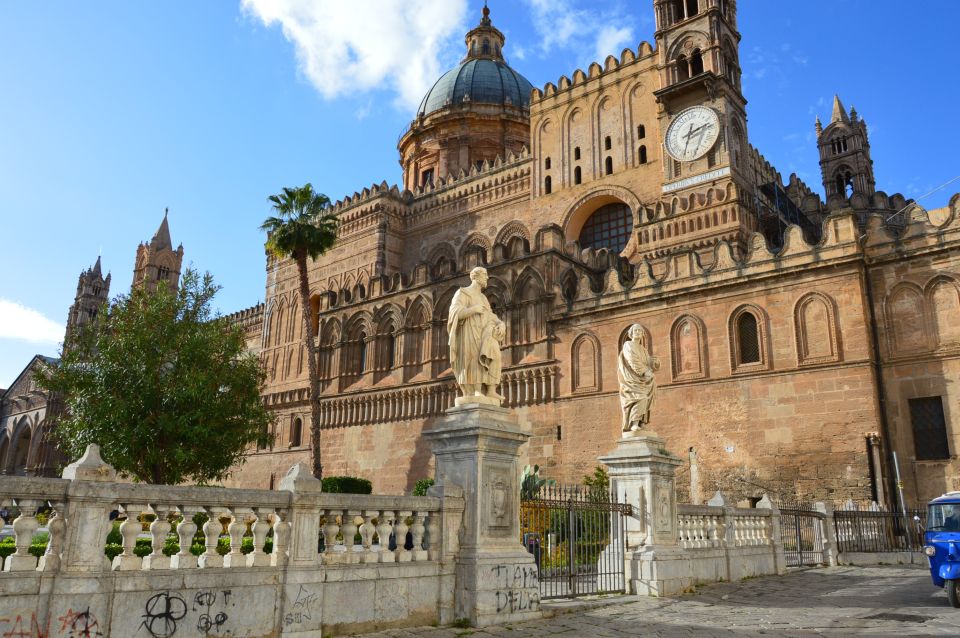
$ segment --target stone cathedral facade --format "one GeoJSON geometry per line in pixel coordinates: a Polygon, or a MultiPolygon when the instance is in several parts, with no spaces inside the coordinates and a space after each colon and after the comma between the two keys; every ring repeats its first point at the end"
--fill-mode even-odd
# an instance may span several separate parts
{"type": "Polygon", "coordinates": [[[299,299],[295,264],[271,259],[267,262],[266,303],[235,314],[268,372],[265,400],[277,415],[271,448],[253,451],[233,482],[269,487],[294,463],[309,458],[310,415],[306,356],[317,356],[322,379],[322,441],[326,473],[367,476],[381,492],[404,492],[432,473],[430,451],[421,433],[454,403],[455,390],[448,362],[446,319],[451,296],[473,266],[484,265],[490,273],[489,300],[507,326],[502,393],[532,436],[526,459],[560,482],[579,482],[621,436],[616,361],[629,325],[639,322],[661,364],[651,426],[676,454],[695,450],[704,493],[720,488],[746,499],[767,492],[784,500],[816,498],[892,501],[894,452],[909,503],[960,488],[958,464],[960,393],[948,380],[960,374],[960,196],[944,209],[927,211],[900,195],[888,195],[875,184],[866,122],[836,99],[828,122],[815,124],[825,198],[793,175],[786,181],[750,142],[734,0],[656,0],[655,44],[645,43],[535,89],[503,59],[505,40],[485,9],[480,23],[466,35],[464,59],[434,84],[399,143],[403,186],[373,185],[334,204],[340,223],[338,244],[310,266],[310,299],[299,299]],[[301,346],[300,304],[309,303],[318,338],[312,353],[301,346]]]}

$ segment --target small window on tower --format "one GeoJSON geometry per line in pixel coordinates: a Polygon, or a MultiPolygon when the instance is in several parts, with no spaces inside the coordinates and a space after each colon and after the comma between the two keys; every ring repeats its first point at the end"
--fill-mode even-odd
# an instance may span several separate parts
{"type": "Polygon", "coordinates": [[[696,76],[704,72],[704,68],[701,51],[699,49],[695,49],[691,56],[690,62],[691,76],[696,76]]]}
{"type": "Polygon", "coordinates": [[[550,176],[547,176],[544,181],[544,193],[549,195],[552,191],[552,180],[550,176]]]}
{"type": "Polygon", "coordinates": [[[692,17],[698,14],[699,12],[698,0],[686,0],[686,17],[692,17]]]}
{"type": "Polygon", "coordinates": [[[165,266],[161,266],[158,270],[158,280],[165,281],[169,279],[170,275],[170,270],[165,266]]]}
{"type": "Polygon", "coordinates": [[[644,139],[646,134],[645,131],[645,126],[643,125],[639,125],[637,131],[637,138],[640,139],[644,139]]]}
{"type": "Polygon", "coordinates": [[[552,158],[549,157],[545,158],[544,167],[547,171],[551,168],[551,159],[552,158]]]}
{"type": "Polygon", "coordinates": [[[605,161],[605,172],[607,176],[613,173],[613,162],[612,157],[607,157],[605,161]]]}
{"type": "Polygon", "coordinates": [[[574,173],[574,184],[581,184],[582,178],[582,174],[581,169],[579,166],[575,168],[574,173]]]}
{"type": "Polygon", "coordinates": [[[606,136],[605,139],[604,146],[605,144],[605,150],[611,150],[612,146],[612,140],[610,136],[606,136]]]}
{"type": "Polygon", "coordinates": [[[580,147],[575,147],[574,152],[574,159],[578,161],[581,157],[580,147]]]}
{"type": "Polygon", "coordinates": [[[647,150],[645,145],[641,145],[639,149],[639,164],[647,164],[647,150]]]}
{"type": "Polygon", "coordinates": [[[95,286],[93,289],[93,293],[95,296],[99,296],[100,294],[101,289],[99,286],[95,286]]]}
{"type": "Polygon", "coordinates": [[[490,43],[488,39],[484,39],[482,46],[482,54],[484,55],[488,55],[492,52],[491,51],[490,43]]]}
{"type": "Polygon", "coordinates": [[[672,164],[673,168],[673,176],[678,178],[681,174],[681,164],[678,160],[674,160],[672,164]]]}
{"type": "Polygon", "coordinates": [[[422,171],[421,176],[421,186],[433,185],[434,181],[434,169],[430,168],[422,171]]]}

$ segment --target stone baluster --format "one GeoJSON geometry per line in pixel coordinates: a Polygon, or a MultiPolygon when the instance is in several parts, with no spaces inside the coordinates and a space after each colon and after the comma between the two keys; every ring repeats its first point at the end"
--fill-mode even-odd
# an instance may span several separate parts
{"type": "Polygon", "coordinates": [[[284,512],[276,511],[274,514],[274,522],[273,526],[274,536],[273,550],[270,556],[270,565],[277,567],[285,567],[289,562],[289,558],[288,554],[289,548],[291,529],[290,523],[285,518],[289,515],[284,512]]]}
{"type": "Polygon", "coordinates": [[[169,511],[166,507],[159,504],[149,504],[155,516],[149,528],[152,538],[151,544],[152,552],[142,560],[142,569],[149,570],[170,569],[170,558],[164,554],[163,550],[167,535],[172,527],[167,518],[169,511]]]}
{"type": "Polygon", "coordinates": [[[141,504],[123,503],[120,508],[127,516],[118,528],[122,539],[122,552],[112,560],[112,569],[122,571],[142,569],[142,559],[134,553],[135,546],[137,537],[141,531],[142,527],[139,516],[143,510],[141,504]]]}
{"type": "Polygon", "coordinates": [[[379,557],[377,552],[373,552],[372,545],[373,537],[376,531],[376,527],[373,523],[373,519],[377,518],[380,513],[376,510],[366,510],[362,512],[363,522],[360,527],[361,542],[363,549],[361,560],[364,563],[373,563],[378,562],[379,557]]]}
{"type": "Polygon", "coordinates": [[[233,507],[231,510],[231,521],[227,529],[230,539],[230,552],[224,558],[224,567],[240,567],[246,565],[246,558],[242,552],[242,544],[243,536],[246,530],[246,523],[247,519],[252,513],[252,509],[243,507],[233,507]]]}
{"type": "Polygon", "coordinates": [[[223,557],[217,552],[219,537],[222,531],[222,525],[219,519],[221,515],[228,512],[227,508],[217,507],[207,507],[206,511],[209,517],[208,521],[202,526],[204,536],[205,552],[199,558],[198,563],[200,568],[217,568],[223,566],[223,557]]]}
{"type": "Polygon", "coordinates": [[[678,515],[677,528],[677,540],[678,544],[682,547],[686,547],[686,530],[685,532],[686,524],[686,515],[678,515]]]}
{"type": "Polygon", "coordinates": [[[37,558],[30,554],[29,550],[31,545],[34,533],[40,525],[35,516],[41,501],[33,499],[15,499],[16,504],[20,511],[18,518],[14,520],[13,527],[15,538],[15,552],[7,558],[4,564],[4,571],[33,571],[37,569],[38,563],[37,558]]]}
{"type": "Polygon", "coordinates": [[[394,527],[394,534],[396,546],[396,558],[397,562],[409,562],[412,558],[411,552],[405,548],[407,533],[409,528],[405,520],[413,514],[409,511],[399,511],[395,520],[394,527]]]}
{"type": "Polygon", "coordinates": [[[197,525],[193,522],[193,517],[197,510],[190,507],[179,506],[178,510],[181,516],[181,519],[177,526],[176,531],[179,541],[179,549],[178,553],[171,557],[170,567],[173,569],[192,569],[198,566],[198,559],[191,553],[190,548],[193,542],[193,538],[197,530],[197,525]]]}
{"type": "Polygon", "coordinates": [[[336,519],[343,516],[343,511],[327,509],[324,516],[325,522],[322,529],[324,540],[324,545],[323,562],[326,564],[335,564],[341,561],[341,557],[336,549],[337,542],[336,539],[340,531],[340,525],[336,519]]]}
{"type": "Polygon", "coordinates": [[[273,509],[268,507],[259,507],[255,509],[255,518],[252,524],[251,529],[253,537],[253,551],[246,556],[246,565],[249,567],[256,567],[269,566],[271,563],[270,556],[264,552],[264,546],[267,534],[270,528],[269,517],[273,513],[273,509]]]}
{"type": "Polygon", "coordinates": [[[38,562],[37,571],[46,572],[55,572],[59,571],[61,559],[60,555],[66,534],[66,523],[64,518],[61,513],[64,511],[64,503],[61,502],[51,503],[54,512],[54,516],[48,520],[47,528],[48,528],[49,539],[47,547],[44,554],[38,562]]]}
{"type": "Polygon", "coordinates": [[[424,523],[427,513],[424,511],[415,511],[413,523],[410,529],[413,543],[412,556],[412,561],[424,561],[428,559],[428,552],[423,549],[423,542],[426,529],[424,523]]]}
{"type": "Polygon", "coordinates": [[[383,511],[380,515],[376,529],[380,549],[379,554],[379,562],[384,563],[390,563],[395,562],[395,555],[393,551],[389,549],[389,538],[393,527],[392,523],[396,514],[392,511],[383,511]]]}
{"type": "Polygon", "coordinates": [[[709,547],[715,547],[718,545],[717,534],[717,524],[716,517],[712,515],[708,515],[705,519],[705,533],[706,545],[709,547]]]}
{"type": "Polygon", "coordinates": [[[356,521],[360,514],[360,510],[349,510],[343,515],[341,528],[345,551],[345,561],[348,563],[359,563],[361,559],[361,554],[355,550],[355,539],[358,529],[356,521]]]}
{"type": "Polygon", "coordinates": [[[428,551],[428,560],[435,561],[439,560],[442,547],[440,533],[441,513],[438,511],[428,513],[426,528],[426,539],[428,551]]]}

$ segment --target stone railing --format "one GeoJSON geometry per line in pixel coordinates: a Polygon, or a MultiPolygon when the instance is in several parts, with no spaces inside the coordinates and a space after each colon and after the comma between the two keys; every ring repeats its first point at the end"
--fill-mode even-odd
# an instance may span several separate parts
{"type": "MultiPolygon", "coordinates": [[[[436,382],[378,390],[373,389],[321,399],[321,427],[340,427],[435,417],[442,415],[453,406],[458,390],[453,380],[445,382],[436,382]]],[[[556,395],[557,368],[553,365],[541,365],[507,370],[503,375],[500,390],[504,398],[504,407],[522,407],[544,403],[552,400],[556,395]]]]}
{"type": "Polygon", "coordinates": [[[735,508],[720,506],[679,504],[678,509],[678,545],[685,549],[770,546],[773,542],[772,535],[772,510],[768,508],[755,509],[735,508]]]}
{"type": "Polygon", "coordinates": [[[434,488],[431,497],[327,494],[303,463],[293,467],[275,491],[118,483],[114,469],[101,460],[97,446],[90,446],[82,459],[67,468],[62,479],[11,477],[0,479],[0,505],[18,515],[13,524],[16,550],[3,561],[0,576],[0,635],[36,624],[36,635],[48,635],[47,629],[85,608],[85,627],[97,626],[99,633],[69,635],[141,635],[141,629],[162,626],[169,636],[179,621],[224,635],[320,635],[320,631],[360,631],[392,624],[426,624],[454,620],[453,580],[464,507],[463,491],[453,485],[434,488]],[[104,549],[115,519],[119,521],[122,550],[110,562],[104,549]],[[47,549],[39,559],[30,552],[37,530],[48,533],[47,549]],[[190,551],[197,533],[196,514],[207,515],[200,531],[204,548],[198,557],[190,551]],[[137,540],[149,536],[151,548],[146,556],[137,555],[137,540]],[[222,538],[229,538],[229,551],[217,550],[222,538]],[[41,507],[48,519],[43,529],[37,517],[41,507]]]}

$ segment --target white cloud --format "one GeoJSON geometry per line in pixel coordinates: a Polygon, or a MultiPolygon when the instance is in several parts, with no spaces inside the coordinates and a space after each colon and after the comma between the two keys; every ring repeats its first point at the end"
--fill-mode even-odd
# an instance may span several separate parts
{"type": "Polygon", "coordinates": [[[5,338],[40,343],[55,344],[61,342],[64,336],[64,326],[43,316],[40,312],[13,301],[0,298],[0,338],[5,338]]]}
{"type": "Polygon", "coordinates": [[[608,26],[601,29],[596,37],[595,60],[600,61],[611,55],[618,57],[623,48],[627,46],[633,46],[633,31],[628,27],[619,27],[608,26]]]}
{"type": "Polygon", "coordinates": [[[347,2],[336,0],[241,0],[242,8],[268,27],[279,24],[286,39],[294,45],[301,72],[324,97],[329,99],[386,87],[396,95],[398,106],[413,109],[444,70],[445,63],[456,61],[460,53],[459,37],[465,32],[467,0],[354,0],[347,2]]]}

